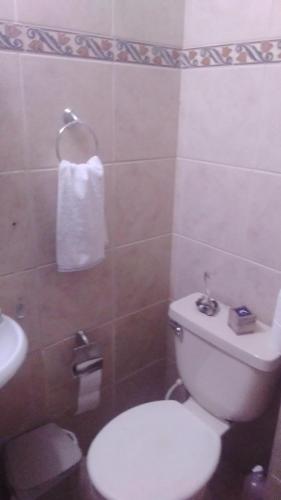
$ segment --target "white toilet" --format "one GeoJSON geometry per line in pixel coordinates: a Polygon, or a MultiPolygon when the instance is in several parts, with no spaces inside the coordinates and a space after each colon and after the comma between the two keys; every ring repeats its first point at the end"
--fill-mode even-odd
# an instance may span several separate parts
{"type": "Polygon", "coordinates": [[[253,420],[263,413],[268,404],[280,372],[281,360],[280,353],[271,345],[269,328],[258,321],[255,333],[237,336],[227,325],[228,307],[219,303],[219,312],[210,318],[197,310],[196,301],[200,295],[196,293],[170,304],[169,315],[174,324],[177,366],[183,382],[191,396],[184,404],[173,401],[159,401],[138,406],[125,412],[114,419],[97,435],[90,448],[87,459],[88,470],[93,486],[106,500],[198,500],[202,498],[204,491],[218,464],[221,450],[221,437],[229,428],[232,421],[240,422],[253,420]]]}

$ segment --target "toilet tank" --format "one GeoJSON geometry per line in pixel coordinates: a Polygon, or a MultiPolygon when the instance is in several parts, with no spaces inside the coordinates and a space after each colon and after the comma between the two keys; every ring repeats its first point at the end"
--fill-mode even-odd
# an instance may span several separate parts
{"type": "Polygon", "coordinates": [[[174,324],[176,358],[178,370],[184,384],[192,397],[203,407],[218,418],[233,421],[249,421],[261,415],[269,404],[276,382],[279,378],[281,365],[281,355],[271,343],[270,338],[270,328],[259,321],[253,334],[238,335],[227,325],[229,307],[219,302],[219,310],[216,316],[210,317],[199,312],[196,306],[196,301],[202,294],[196,293],[171,303],[169,310],[169,316],[174,324]]]}

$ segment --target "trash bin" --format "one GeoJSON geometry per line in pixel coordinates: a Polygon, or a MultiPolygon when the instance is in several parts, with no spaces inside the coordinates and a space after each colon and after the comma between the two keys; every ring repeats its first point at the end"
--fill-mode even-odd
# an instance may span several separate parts
{"type": "Polygon", "coordinates": [[[71,432],[61,428],[55,424],[51,423],[24,434],[8,442],[5,451],[5,465],[7,478],[9,487],[14,499],[21,500],[34,500],[50,490],[54,486],[78,468],[82,458],[82,454],[76,436],[71,432]]]}

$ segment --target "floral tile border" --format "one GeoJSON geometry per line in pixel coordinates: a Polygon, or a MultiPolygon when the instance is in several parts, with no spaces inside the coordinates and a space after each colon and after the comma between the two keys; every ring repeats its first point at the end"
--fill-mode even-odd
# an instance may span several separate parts
{"type": "Polygon", "coordinates": [[[72,57],[114,62],[131,63],[176,68],[180,67],[180,61],[181,51],[177,49],[164,47],[145,43],[140,43],[89,34],[55,30],[46,28],[5,22],[0,22],[0,50],[8,50],[32,53],[72,57]]]}
{"type": "Polygon", "coordinates": [[[72,32],[28,25],[16,24],[12,22],[0,21],[0,50],[7,50],[31,53],[52,55],[115,62],[129,63],[162,67],[187,69],[192,68],[269,63],[281,62],[281,39],[221,45],[187,49],[181,49],[119,39],[91,34],[72,32]]]}
{"type": "Polygon", "coordinates": [[[259,64],[264,63],[274,63],[281,62],[281,39],[277,39],[273,40],[267,40],[223,45],[189,49],[183,50],[181,61],[183,67],[187,68],[196,67],[224,66],[235,65],[259,64]]]}

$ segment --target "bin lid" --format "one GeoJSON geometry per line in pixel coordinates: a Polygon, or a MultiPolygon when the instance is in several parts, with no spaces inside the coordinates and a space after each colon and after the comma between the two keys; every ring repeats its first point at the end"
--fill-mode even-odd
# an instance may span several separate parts
{"type": "Polygon", "coordinates": [[[61,428],[55,424],[51,423],[24,434],[12,440],[6,445],[5,456],[6,471],[9,483],[15,490],[28,490],[34,488],[54,479],[66,472],[81,461],[82,454],[77,441],[73,434],[61,428]]]}

